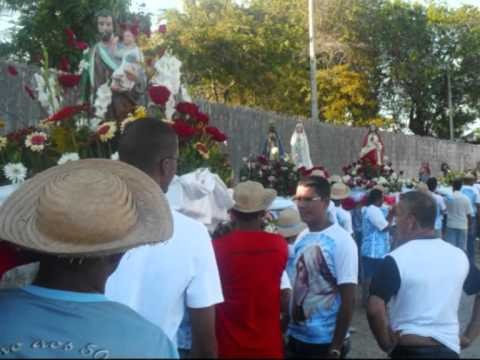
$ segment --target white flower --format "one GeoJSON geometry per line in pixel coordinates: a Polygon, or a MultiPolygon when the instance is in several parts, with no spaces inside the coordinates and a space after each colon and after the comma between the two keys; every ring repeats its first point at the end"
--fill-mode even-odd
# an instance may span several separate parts
{"type": "Polygon", "coordinates": [[[242,160],[242,161],[246,163],[248,160],[248,158],[247,157],[243,157],[242,160]]]}
{"type": "Polygon", "coordinates": [[[96,96],[94,104],[95,110],[95,116],[98,118],[103,119],[112,100],[112,92],[110,87],[107,82],[99,87],[97,90],[96,96]]]}
{"type": "Polygon", "coordinates": [[[357,171],[356,170],[352,170],[351,174],[352,176],[356,176],[357,175],[357,171]]]}
{"type": "Polygon", "coordinates": [[[61,156],[62,157],[58,160],[57,164],[60,165],[64,164],[70,161],[75,161],[80,160],[78,153],[66,153],[61,156]]]}
{"type": "Polygon", "coordinates": [[[111,160],[119,160],[119,153],[117,152],[113,153],[111,156],[111,160]]]}
{"type": "Polygon", "coordinates": [[[351,180],[351,176],[347,175],[346,175],[342,177],[342,181],[345,183],[347,183],[351,180]]]}
{"type": "Polygon", "coordinates": [[[381,185],[385,185],[388,184],[388,180],[384,177],[379,177],[377,181],[377,183],[381,185]]]}
{"type": "Polygon", "coordinates": [[[27,168],[21,163],[8,163],[3,169],[4,174],[7,179],[13,184],[17,184],[22,182],[26,180],[25,179],[27,174],[27,168]]]}
{"type": "Polygon", "coordinates": [[[279,148],[277,147],[272,147],[271,152],[271,156],[277,156],[279,153],[279,148]]]}
{"type": "Polygon", "coordinates": [[[268,178],[269,182],[273,183],[276,179],[275,176],[269,176],[268,178]]]}
{"type": "Polygon", "coordinates": [[[77,74],[80,74],[84,72],[84,71],[88,71],[89,67],[89,63],[85,60],[82,59],[79,64],[77,72],[77,74]]]}
{"type": "Polygon", "coordinates": [[[392,179],[394,180],[398,179],[398,177],[397,173],[393,172],[391,176],[392,179]]]}

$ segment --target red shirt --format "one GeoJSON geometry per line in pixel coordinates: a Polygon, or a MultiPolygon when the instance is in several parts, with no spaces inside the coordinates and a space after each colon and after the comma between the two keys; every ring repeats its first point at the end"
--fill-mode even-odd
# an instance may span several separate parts
{"type": "Polygon", "coordinates": [[[288,254],[287,244],[281,236],[264,232],[255,232],[235,231],[213,241],[213,245],[217,260],[225,302],[216,306],[216,333],[218,344],[219,357],[260,357],[279,358],[283,357],[283,346],[280,319],[280,289],[281,277],[286,265],[288,254]]]}

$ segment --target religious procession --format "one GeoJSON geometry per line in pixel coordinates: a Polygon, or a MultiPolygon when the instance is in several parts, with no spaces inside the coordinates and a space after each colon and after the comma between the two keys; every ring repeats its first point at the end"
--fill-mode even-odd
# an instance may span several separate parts
{"type": "MultiPolygon", "coordinates": [[[[258,52],[248,53],[251,43],[229,43],[221,36],[253,29],[223,27],[260,16],[258,34],[289,16],[303,14],[313,30],[322,5],[344,4],[339,9],[362,11],[352,1],[309,1],[308,15],[298,0],[260,0],[245,4],[220,0],[178,1],[153,27],[147,4],[117,0],[88,1],[85,10],[76,2],[32,2],[31,8],[19,1],[0,3],[0,12],[20,16],[10,46],[31,37],[40,44],[33,50],[0,58],[1,79],[7,101],[0,109],[0,359],[21,358],[105,359],[110,358],[393,358],[480,358],[480,150],[474,142],[442,140],[442,131],[433,120],[423,134],[411,118],[409,126],[416,136],[400,131],[377,103],[377,116],[358,119],[360,107],[349,107],[346,123],[331,122],[326,98],[337,94],[332,87],[325,97],[316,91],[324,86],[311,79],[311,94],[302,93],[306,116],[293,107],[284,113],[271,99],[281,96],[267,78],[275,76],[273,69],[263,81],[267,96],[258,89],[235,89],[263,77],[253,72],[234,78],[234,62],[223,68],[214,62],[236,46],[250,56],[248,64],[265,61],[258,52]],[[33,26],[47,13],[52,22],[52,32],[35,38],[33,26]],[[207,51],[214,51],[216,60],[203,63],[207,51]],[[227,74],[228,83],[221,83],[215,72],[227,74]],[[205,23],[190,30],[194,19],[205,23]]],[[[467,12],[480,28],[480,8],[473,5],[454,8],[380,0],[381,11],[444,11],[444,17],[467,12]]],[[[323,60],[311,43],[315,60],[323,60]]],[[[320,69],[315,79],[325,79],[320,69]]],[[[361,0],[366,8],[372,0],[361,0]]],[[[346,74],[335,73],[338,81],[346,74]]]]}

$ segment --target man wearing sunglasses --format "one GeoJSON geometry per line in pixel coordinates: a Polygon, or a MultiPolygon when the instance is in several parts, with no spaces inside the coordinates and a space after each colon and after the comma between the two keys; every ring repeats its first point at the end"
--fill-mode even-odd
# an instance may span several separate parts
{"type": "Polygon", "coordinates": [[[293,358],[301,357],[312,358],[324,357],[335,358],[343,357],[347,354],[349,346],[348,331],[352,318],[354,306],[354,296],[357,283],[358,271],[358,258],[356,244],[350,235],[337,224],[332,224],[328,217],[328,208],[330,200],[330,186],[327,180],[320,177],[313,176],[299,182],[294,200],[297,205],[303,221],[308,225],[309,231],[301,235],[295,245],[295,266],[293,290],[291,322],[289,326],[289,355],[293,358]]]}

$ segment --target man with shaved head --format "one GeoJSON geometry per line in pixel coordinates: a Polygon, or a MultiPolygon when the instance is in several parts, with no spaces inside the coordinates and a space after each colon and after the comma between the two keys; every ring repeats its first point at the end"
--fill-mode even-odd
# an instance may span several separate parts
{"type": "MultiPolygon", "coordinates": [[[[399,203],[396,207],[398,247],[385,257],[372,281],[367,313],[371,329],[380,347],[393,358],[459,358],[461,345],[458,312],[462,290],[469,295],[480,293],[480,284],[479,271],[474,265],[470,264],[464,251],[438,238],[435,232],[436,208],[436,200],[427,192],[413,191],[402,195],[399,203]]],[[[462,346],[468,346],[479,333],[479,323],[480,298],[478,294],[473,317],[462,339],[462,346]]]]}

